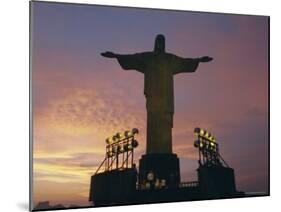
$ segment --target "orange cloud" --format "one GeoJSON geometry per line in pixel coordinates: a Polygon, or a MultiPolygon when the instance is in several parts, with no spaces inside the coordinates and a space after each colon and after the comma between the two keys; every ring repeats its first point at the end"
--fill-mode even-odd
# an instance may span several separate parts
{"type": "MultiPolygon", "coordinates": [[[[67,95],[63,96],[59,99],[55,99],[49,103],[48,107],[36,111],[34,119],[34,180],[37,186],[34,195],[36,200],[47,200],[55,202],[59,202],[56,195],[51,195],[48,200],[43,193],[38,190],[47,184],[54,183],[55,185],[68,183],[72,186],[79,184],[84,184],[86,189],[82,189],[78,192],[89,195],[88,194],[90,176],[92,175],[104,158],[105,138],[117,132],[132,128],[138,126],[142,132],[139,138],[142,142],[142,147],[137,151],[140,155],[144,148],[145,122],[143,111],[139,111],[134,102],[129,99],[124,103],[123,97],[118,95],[113,98],[111,94],[93,89],[77,88],[70,89],[67,95]],[[42,185],[39,186],[39,181],[42,185]]],[[[55,194],[58,187],[53,187],[55,194]]]]}

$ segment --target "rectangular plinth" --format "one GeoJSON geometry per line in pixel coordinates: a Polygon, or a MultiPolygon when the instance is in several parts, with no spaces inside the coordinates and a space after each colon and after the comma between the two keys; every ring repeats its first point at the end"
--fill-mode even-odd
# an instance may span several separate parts
{"type": "Polygon", "coordinates": [[[179,160],[176,154],[147,154],[142,156],[139,163],[139,182],[140,186],[146,186],[147,183],[150,183],[152,187],[153,185],[154,187],[154,183],[159,182],[165,182],[165,187],[169,188],[173,188],[178,187],[178,186],[180,182],[180,171],[179,160]],[[153,176],[149,176],[149,173],[152,173],[153,176]],[[148,179],[152,177],[154,178],[152,179],[148,179]]]}

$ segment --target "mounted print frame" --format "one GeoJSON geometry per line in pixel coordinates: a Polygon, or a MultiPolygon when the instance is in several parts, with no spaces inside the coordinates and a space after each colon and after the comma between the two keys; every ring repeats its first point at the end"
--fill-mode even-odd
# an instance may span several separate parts
{"type": "Polygon", "coordinates": [[[30,210],[34,211],[172,202],[266,196],[270,196],[269,167],[269,16],[264,16],[169,10],[37,1],[30,1],[30,88],[31,93],[30,106],[30,210]]]}

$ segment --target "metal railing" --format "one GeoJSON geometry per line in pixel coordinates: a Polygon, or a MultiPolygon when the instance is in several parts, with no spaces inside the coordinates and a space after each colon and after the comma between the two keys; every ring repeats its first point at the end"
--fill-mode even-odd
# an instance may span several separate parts
{"type": "Polygon", "coordinates": [[[199,182],[197,181],[191,181],[189,182],[181,182],[179,185],[180,188],[189,188],[198,187],[199,186],[199,182]]]}

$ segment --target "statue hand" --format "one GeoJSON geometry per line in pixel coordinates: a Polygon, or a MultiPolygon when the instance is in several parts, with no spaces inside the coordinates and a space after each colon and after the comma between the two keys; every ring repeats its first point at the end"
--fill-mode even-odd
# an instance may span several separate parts
{"type": "Polygon", "coordinates": [[[117,55],[112,52],[106,51],[108,52],[104,52],[100,54],[103,56],[109,58],[115,58],[116,56],[117,55]]]}
{"type": "Polygon", "coordinates": [[[206,56],[199,58],[199,62],[208,62],[213,60],[213,58],[206,56]]]}

